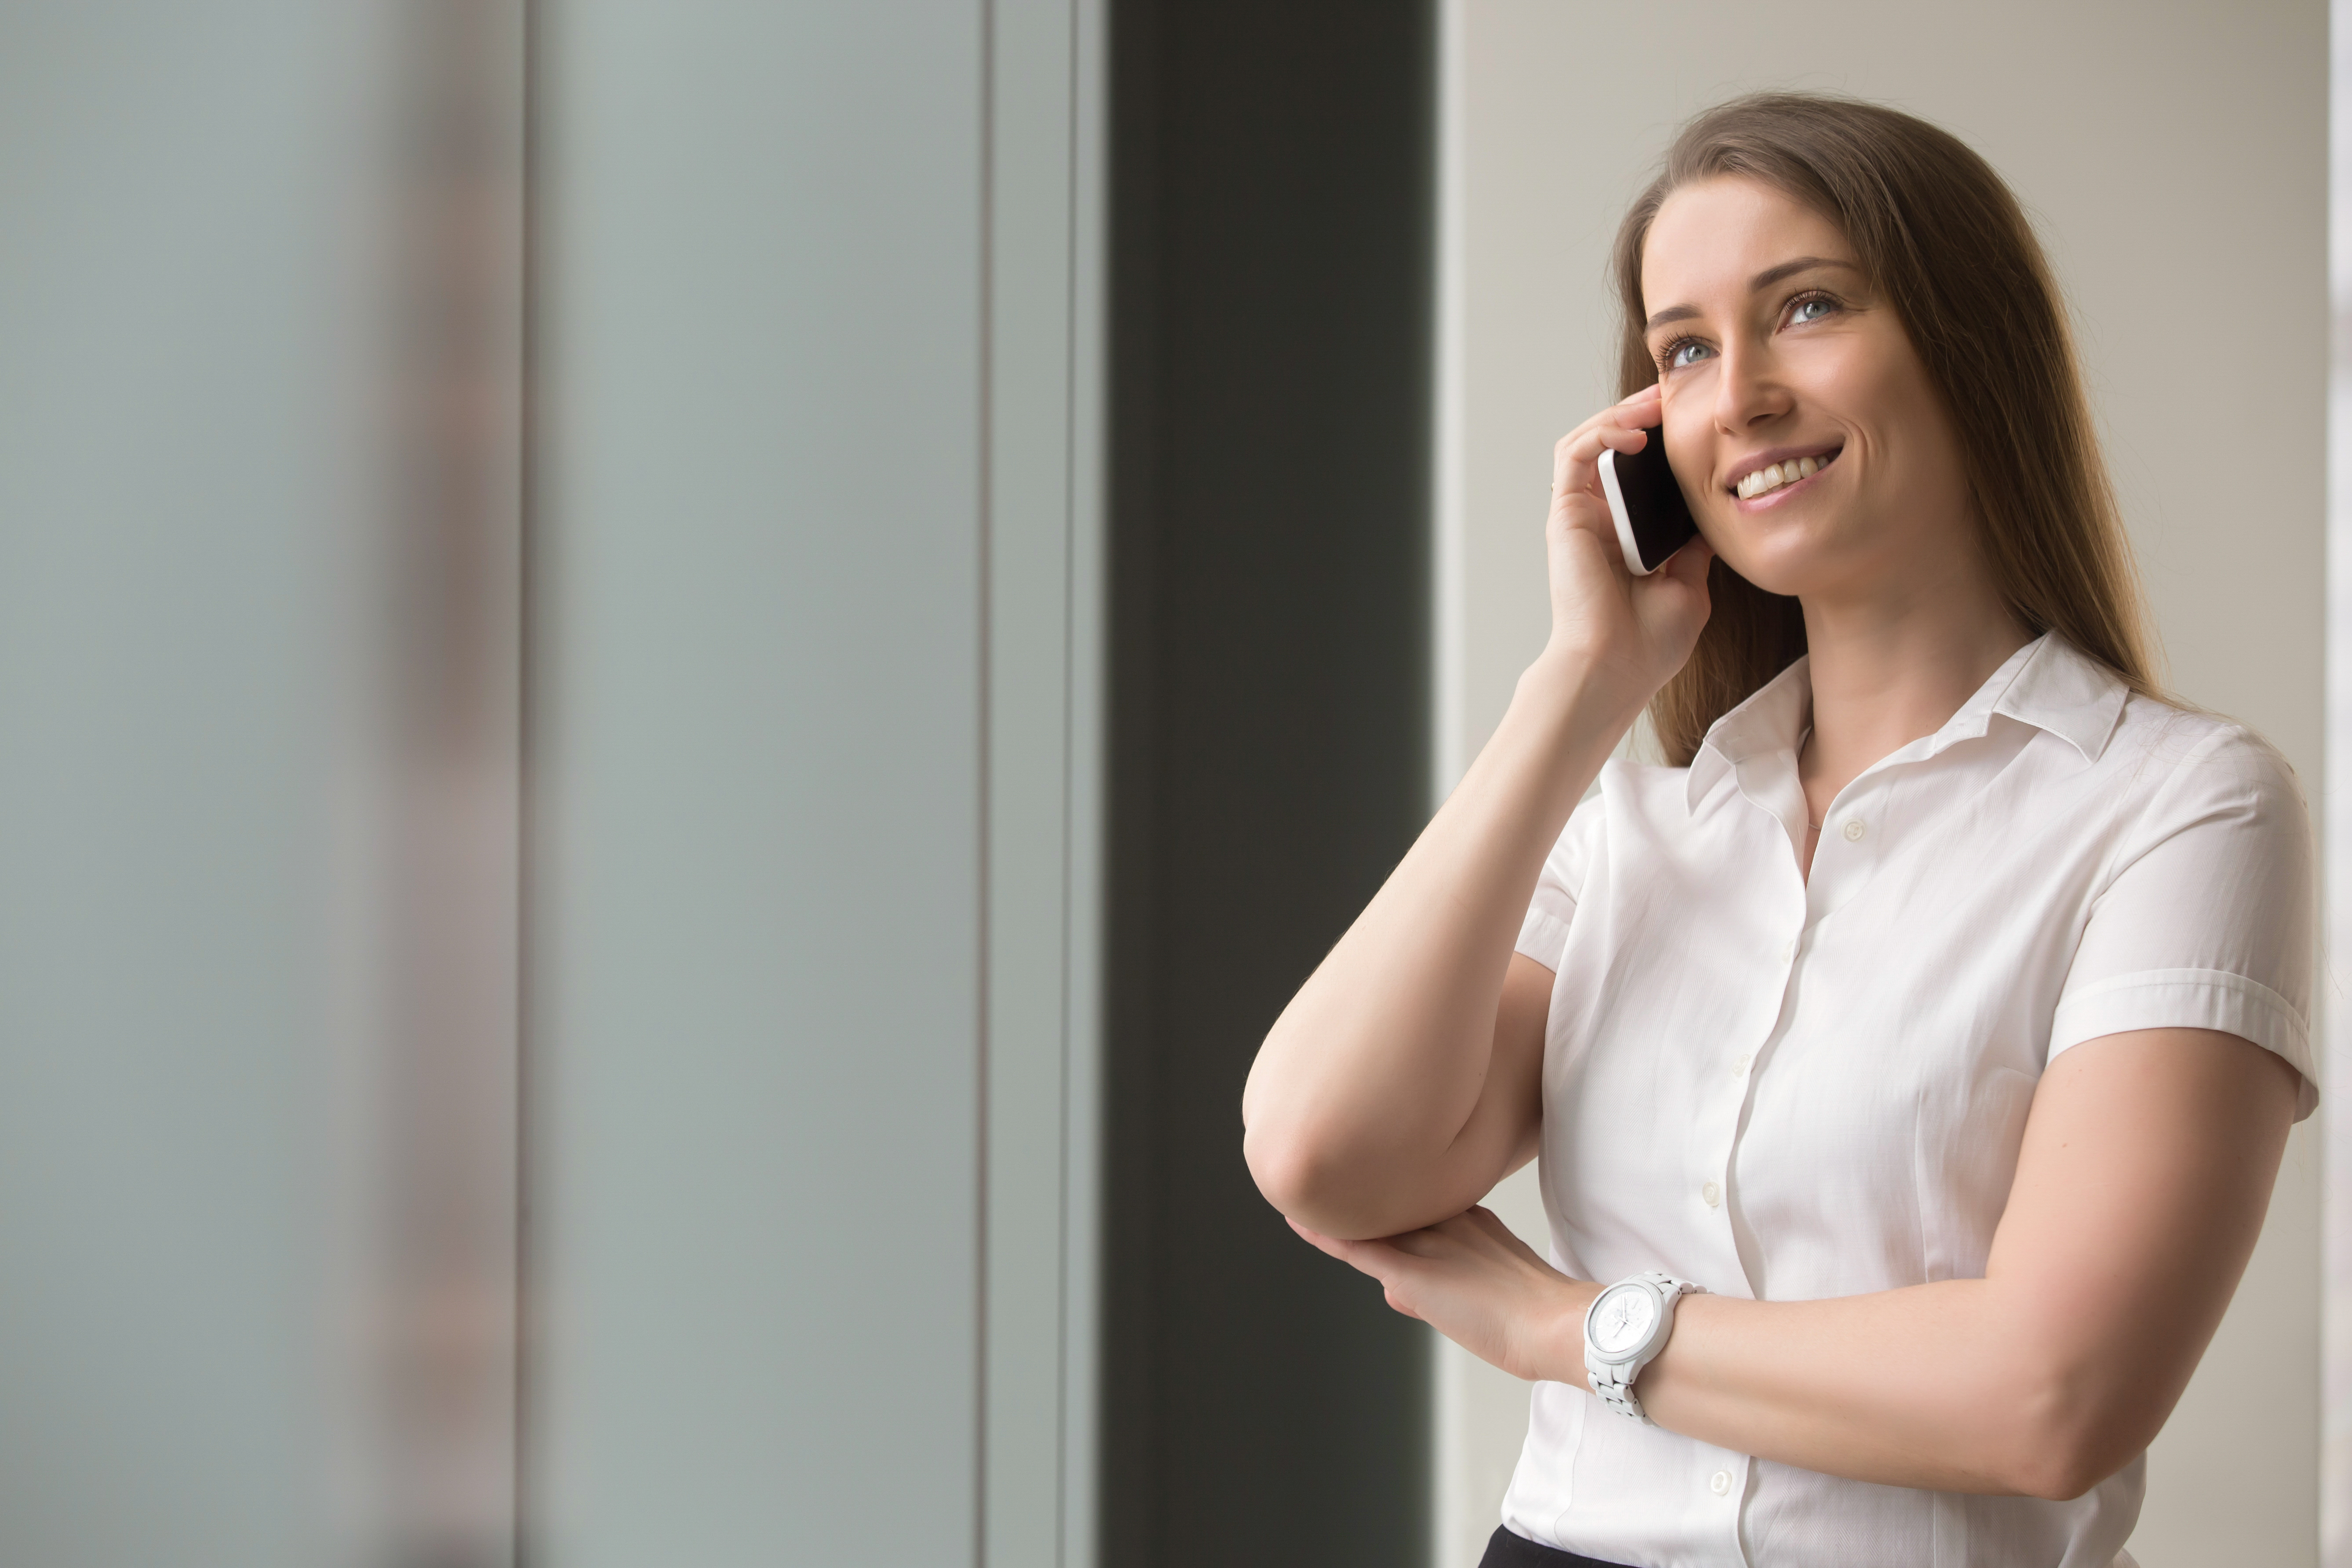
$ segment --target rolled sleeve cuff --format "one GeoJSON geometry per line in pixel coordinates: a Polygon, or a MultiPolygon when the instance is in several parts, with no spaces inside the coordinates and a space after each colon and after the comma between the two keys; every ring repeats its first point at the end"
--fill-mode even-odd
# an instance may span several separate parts
{"type": "Polygon", "coordinates": [[[2122,975],[2101,981],[2064,998],[2055,1011],[2048,1054],[2051,1058],[2078,1043],[2113,1034],[2154,1028],[2195,1027],[2235,1035],[2281,1057],[2301,1075],[2295,1120],[2310,1115],[2319,1098],[2306,1019],[2284,995],[2256,982],[2228,972],[2196,969],[2170,969],[2122,975]]]}
{"type": "Polygon", "coordinates": [[[1567,919],[1538,905],[1528,910],[1515,945],[1516,951],[1557,973],[1562,962],[1570,928],[1567,919]]]}

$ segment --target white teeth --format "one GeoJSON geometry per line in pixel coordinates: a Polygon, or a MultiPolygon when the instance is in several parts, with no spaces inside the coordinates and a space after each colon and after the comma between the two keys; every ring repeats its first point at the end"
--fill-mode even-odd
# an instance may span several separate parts
{"type": "Polygon", "coordinates": [[[1827,464],[1827,458],[1806,457],[1781,464],[1769,465],[1744,477],[1735,488],[1739,499],[1749,499],[1811,476],[1827,464]]]}

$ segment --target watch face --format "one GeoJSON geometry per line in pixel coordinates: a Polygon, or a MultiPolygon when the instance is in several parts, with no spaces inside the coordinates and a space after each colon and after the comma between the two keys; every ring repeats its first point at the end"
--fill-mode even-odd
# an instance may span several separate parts
{"type": "Polygon", "coordinates": [[[1651,1292],[1636,1284],[1628,1284],[1612,1288],[1597,1303],[1591,1319],[1591,1332],[1594,1346],[1606,1357],[1629,1355],[1643,1344],[1658,1321],[1658,1307],[1651,1292]]]}

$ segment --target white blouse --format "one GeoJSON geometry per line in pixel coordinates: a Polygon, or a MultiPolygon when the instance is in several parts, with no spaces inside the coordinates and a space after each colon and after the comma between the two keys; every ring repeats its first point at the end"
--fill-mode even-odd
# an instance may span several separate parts
{"type": "MultiPolygon", "coordinates": [[[[1825,816],[1810,881],[1796,858],[1808,822],[1795,760],[1811,704],[1804,660],[1716,723],[1688,770],[1610,763],[1547,861],[1517,949],[1557,972],[1546,1034],[1540,1174],[1556,1266],[1601,1283],[1657,1268],[1724,1295],[1778,1300],[1837,1297],[1983,1273],[2038,1079],[2053,1055],[2096,1036],[2168,1026],[2221,1029],[2280,1054],[2303,1075],[2298,1119],[2317,1102],[2307,1020],[2314,959],[2314,888],[2309,822],[2293,776],[2277,754],[2239,725],[2142,699],[2053,635],[2019,650],[1940,731],[1888,756],[1846,786],[1825,816]]],[[[2105,1568],[2131,1533],[2144,1492],[2144,1458],[2072,1502],[1941,1493],[1847,1480],[1741,1455],[1612,1414],[1580,1384],[1539,1382],[1503,1521],[1521,1537],[1635,1568],[1886,1568],[1890,1564],[2105,1568]]]]}

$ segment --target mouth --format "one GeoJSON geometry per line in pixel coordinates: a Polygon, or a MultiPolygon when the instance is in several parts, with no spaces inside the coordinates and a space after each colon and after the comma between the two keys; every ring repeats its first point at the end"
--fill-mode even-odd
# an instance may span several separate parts
{"type": "Polygon", "coordinates": [[[1759,465],[1740,475],[1727,490],[1742,502],[1752,502],[1777,496],[1806,481],[1835,461],[1843,446],[1780,457],[1776,460],[1759,465]]]}

